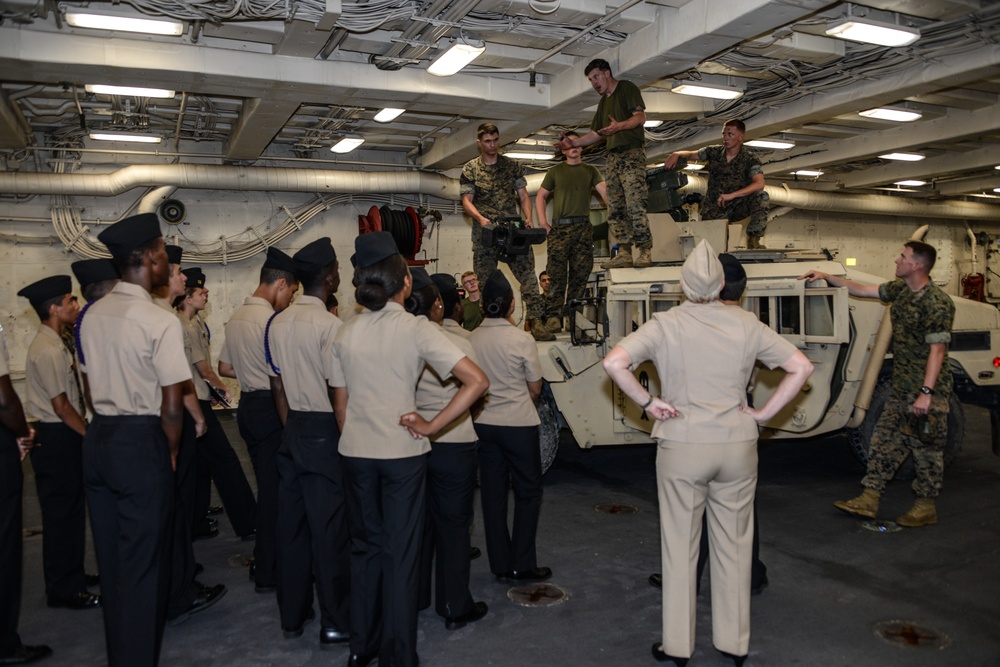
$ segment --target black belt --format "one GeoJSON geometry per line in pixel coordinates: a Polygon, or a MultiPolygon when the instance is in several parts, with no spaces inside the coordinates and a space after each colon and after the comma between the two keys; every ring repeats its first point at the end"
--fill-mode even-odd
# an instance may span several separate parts
{"type": "Polygon", "coordinates": [[[553,221],[553,225],[568,225],[577,223],[585,221],[589,221],[589,216],[575,216],[571,217],[566,217],[557,219],[553,221]]]}
{"type": "Polygon", "coordinates": [[[269,388],[264,390],[243,391],[240,396],[242,400],[243,399],[269,398],[272,397],[272,392],[269,388]]]}
{"type": "Polygon", "coordinates": [[[104,415],[96,414],[93,420],[95,424],[129,424],[150,425],[155,424],[159,425],[161,422],[161,417],[154,415],[104,415]]]}

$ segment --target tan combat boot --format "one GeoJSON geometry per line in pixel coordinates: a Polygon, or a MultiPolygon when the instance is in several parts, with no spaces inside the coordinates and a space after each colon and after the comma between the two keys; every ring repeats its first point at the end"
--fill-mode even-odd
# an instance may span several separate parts
{"type": "Polygon", "coordinates": [[[634,261],[634,267],[639,268],[648,267],[652,265],[651,254],[651,250],[648,248],[640,248],[638,257],[634,261]]]}
{"type": "Polygon", "coordinates": [[[621,244],[617,255],[609,261],[605,262],[600,265],[602,269],[629,268],[633,267],[632,248],[631,244],[621,244]]]}
{"type": "Polygon", "coordinates": [[[545,325],[546,330],[551,333],[559,333],[562,329],[562,318],[556,317],[555,316],[546,318],[545,325]]]}
{"type": "Polygon", "coordinates": [[[758,236],[748,236],[747,243],[747,248],[753,250],[759,249],[762,250],[767,248],[761,242],[762,237],[758,236]]]}
{"type": "Polygon", "coordinates": [[[555,335],[547,330],[540,318],[537,318],[532,321],[531,328],[531,333],[536,341],[550,341],[555,340],[555,335]]]}
{"type": "Polygon", "coordinates": [[[917,498],[914,504],[907,513],[899,517],[896,521],[897,524],[907,527],[917,527],[936,524],[937,520],[935,502],[934,498],[917,498]]]}
{"type": "Polygon", "coordinates": [[[832,504],[837,508],[849,514],[874,519],[877,515],[881,494],[877,491],[865,488],[861,495],[853,499],[845,501],[836,501],[832,504]]]}

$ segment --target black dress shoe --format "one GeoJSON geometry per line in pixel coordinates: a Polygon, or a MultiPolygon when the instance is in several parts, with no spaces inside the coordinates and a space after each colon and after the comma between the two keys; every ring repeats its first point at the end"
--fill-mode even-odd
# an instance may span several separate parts
{"type": "Polygon", "coordinates": [[[101,597],[86,591],[81,591],[67,598],[57,598],[49,597],[47,600],[47,605],[52,608],[64,608],[76,610],[94,609],[101,607],[101,597]]]}
{"type": "Polygon", "coordinates": [[[219,525],[218,520],[210,518],[205,518],[205,523],[208,527],[214,529],[218,529],[219,525]]]}
{"type": "Polygon", "coordinates": [[[302,636],[305,625],[306,625],[316,618],[314,609],[310,608],[306,618],[299,627],[289,628],[283,627],[282,629],[284,638],[289,639],[294,639],[302,636]]]}
{"type": "Polygon", "coordinates": [[[218,536],[219,532],[218,528],[212,528],[206,520],[198,522],[194,529],[192,540],[195,541],[201,541],[211,539],[218,536]]]}
{"type": "Polygon", "coordinates": [[[348,663],[348,667],[366,667],[378,657],[378,653],[375,652],[370,654],[351,654],[348,663]]]}
{"type": "Polygon", "coordinates": [[[658,589],[662,589],[662,573],[652,573],[648,579],[649,584],[654,587],[658,589]]]}
{"type": "Polygon", "coordinates": [[[52,655],[52,651],[50,647],[46,645],[29,646],[21,644],[11,653],[0,656],[0,665],[9,665],[26,664],[37,661],[52,655]]]}
{"type": "Polygon", "coordinates": [[[480,548],[473,546],[470,549],[470,560],[474,560],[480,558],[482,554],[480,548]]]}
{"type": "Polygon", "coordinates": [[[504,575],[498,575],[498,579],[502,580],[506,580],[510,582],[524,582],[543,581],[549,579],[552,575],[551,569],[547,567],[537,567],[529,570],[518,571],[514,570],[504,575]]]}
{"type": "Polygon", "coordinates": [[[751,588],[751,595],[757,595],[761,594],[766,587],[768,587],[769,583],[768,579],[765,574],[761,579],[756,585],[751,588]]]}
{"type": "Polygon", "coordinates": [[[734,667],[741,667],[744,663],[748,656],[747,654],[741,655],[739,656],[722,651],[717,649],[720,654],[725,657],[729,659],[734,663],[734,667]]]}
{"type": "Polygon", "coordinates": [[[85,574],[85,582],[86,586],[91,587],[100,585],[100,579],[99,575],[93,574],[85,574]]]}
{"type": "Polygon", "coordinates": [[[688,664],[689,658],[682,658],[668,655],[663,651],[659,642],[653,644],[651,649],[652,655],[657,662],[671,662],[677,667],[684,667],[688,664]]]}
{"type": "Polygon", "coordinates": [[[320,635],[320,645],[321,649],[328,649],[340,644],[347,643],[350,639],[350,632],[339,630],[332,628],[321,628],[320,635]]]}
{"type": "Polygon", "coordinates": [[[472,609],[464,614],[456,617],[446,618],[445,625],[446,629],[451,630],[462,628],[469,623],[473,623],[485,617],[488,612],[488,605],[483,601],[474,602],[472,609]]]}
{"type": "Polygon", "coordinates": [[[224,506],[209,506],[206,510],[206,516],[212,516],[220,514],[224,512],[224,506]]]}
{"type": "Polygon", "coordinates": [[[214,586],[202,586],[189,608],[167,621],[170,626],[177,625],[187,620],[191,615],[205,610],[213,605],[224,596],[227,591],[225,584],[218,584],[214,586]]]}

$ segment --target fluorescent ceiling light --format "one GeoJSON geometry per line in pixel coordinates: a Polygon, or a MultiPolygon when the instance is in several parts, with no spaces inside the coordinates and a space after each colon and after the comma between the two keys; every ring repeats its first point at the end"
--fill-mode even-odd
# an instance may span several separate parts
{"type": "Polygon", "coordinates": [[[999,193],[1000,193],[1000,188],[994,188],[993,191],[999,193]]]}
{"type": "Polygon", "coordinates": [[[677,82],[672,86],[671,91],[679,94],[725,100],[740,98],[743,94],[743,91],[735,87],[718,84],[708,84],[700,82],[688,82],[677,82]]]}
{"type": "Polygon", "coordinates": [[[900,152],[895,152],[893,153],[883,154],[878,156],[879,158],[888,160],[905,161],[915,162],[923,160],[926,156],[920,154],[900,152]]]}
{"type": "Polygon", "coordinates": [[[554,159],[554,154],[545,152],[521,152],[515,151],[505,153],[506,156],[513,159],[532,160],[549,160],[554,159]]]}
{"type": "Polygon", "coordinates": [[[834,23],[825,30],[825,34],[832,37],[858,42],[891,47],[900,47],[908,45],[918,40],[921,36],[920,29],[858,17],[847,17],[834,23]]]}
{"type": "Polygon", "coordinates": [[[903,180],[901,181],[895,182],[895,185],[902,186],[918,187],[921,186],[926,185],[926,181],[918,180],[903,180]]]}
{"type": "Polygon", "coordinates": [[[184,23],[180,21],[159,20],[109,13],[99,13],[89,10],[85,11],[68,10],[64,17],[67,23],[73,27],[100,29],[125,32],[131,32],[175,36],[181,36],[184,31],[184,23]]]}
{"type": "Polygon", "coordinates": [[[883,120],[902,122],[911,122],[919,119],[923,116],[920,112],[897,108],[881,107],[858,112],[861,116],[883,120]]]}
{"type": "Polygon", "coordinates": [[[162,137],[156,135],[146,134],[107,133],[91,132],[89,136],[91,140],[149,143],[161,143],[162,137]]]}
{"type": "Polygon", "coordinates": [[[163,89],[123,86],[117,86],[98,84],[87,84],[84,89],[90,93],[100,94],[170,99],[175,97],[175,91],[163,89]]]}
{"type": "Polygon", "coordinates": [[[393,108],[384,108],[374,116],[374,121],[382,123],[388,123],[395,119],[403,113],[404,113],[405,109],[393,108]]]}
{"type": "Polygon", "coordinates": [[[794,175],[809,177],[817,177],[823,175],[824,171],[812,170],[798,170],[791,173],[794,175]]]}
{"type": "Polygon", "coordinates": [[[357,136],[346,136],[339,141],[338,143],[331,147],[331,151],[337,153],[347,153],[352,151],[364,143],[364,139],[357,136]]]}
{"type": "Polygon", "coordinates": [[[690,163],[684,167],[684,170],[697,171],[702,170],[705,166],[704,164],[690,163]]]}
{"type": "Polygon", "coordinates": [[[644,127],[652,129],[658,127],[663,124],[664,121],[660,120],[648,120],[644,122],[644,127]]]}
{"type": "Polygon", "coordinates": [[[449,76],[453,75],[462,69],[484,52],[485,46],[474,46],[464,43],[456,43],[431,63],[427,70],[428,73],[437,76],[449,76]]]}
{"type": "Polygon", "coordinates": [[[1000,170],[1000,165],[998,165],[996,166],[995,167],[996,170],[1000,170]]]}
{"type": "Polygon", "coordinates": [[[781,150],[785,150],[795,147],[795,142],[780,140],[760,139],[762,140],[753,140],[745,142],[745,145],[760,148],[767,148],[781,150]]]}

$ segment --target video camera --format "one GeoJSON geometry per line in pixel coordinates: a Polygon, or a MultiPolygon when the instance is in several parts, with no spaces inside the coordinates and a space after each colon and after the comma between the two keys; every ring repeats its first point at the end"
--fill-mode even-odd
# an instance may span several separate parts
{"type": "Polygon", "coordinates": [[[530,246],[542,243],[546,238],[546,230],[539,228],[525,228],[523,220],[517,217],[508,217],[504,218],[498,218],[496,222],[482,227],[481,242],[485,248],[499,248],[499,260],[507,262],[510,257],[526,255],[530,252],[530,246]]]}

